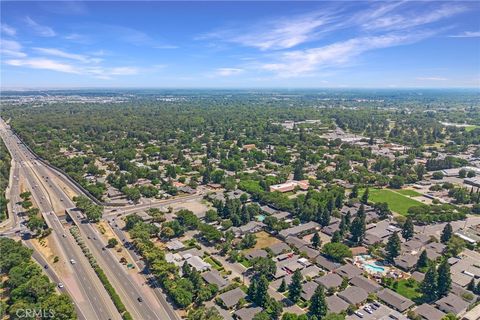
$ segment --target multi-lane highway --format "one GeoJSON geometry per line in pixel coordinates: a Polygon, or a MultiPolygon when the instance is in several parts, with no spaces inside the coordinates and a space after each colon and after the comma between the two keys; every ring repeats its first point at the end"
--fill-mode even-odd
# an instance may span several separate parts
{"type": "MultiPolygon", "coordinates": [[[[27,152],[25,147],[21,145],[16,137],[7,128],[4,122],[0,118],[0,134],[12,156],[19,168],[16,177],[22,177],[25,182],[27,189],[31,191],[33,199],[40,210],[47,224],[52,230],[52,236],[56,243],[59,250],[60,263],[64,264],[66,270],[60,277],[65,287],[65,291],[69,293],[77,308],[81,310],[78,318],[107,320],[108,319],[121,319],[120,315],[117,311],[106,291],[91,267],[85,256],[53,212],[53,208],[49,199],[48,194],[41,184],[39,176],[31,169],[38,165],[33,156],[27,152]]],[[[19,184],[19,179],[14,178],[10,191],[16,191],[17,195],[13,194],[9,198],[14,199],[18,198],[19,184]]],[[[15,228],[19,228],[18,223],[21,220],[16,220],[15,228]]],[[[15,214],[19,212],[14,209],[15,214]]]]}
{"type": "MultiPolygon", "coordinates": [[[[82,218],[76,215],[71,215],[72,219],[79,228],[82,236],[90,250],[104,271],[134,319],[177,319],[178,317],[166,300],[151,289],[148,285],[144,285],[145,277],[130,274],[110,251],[104,249],[105,245],[96,228],[89,224],[84,222],[82,218]]],[[[59,228],[63,228],[57,216],[52,211],[60,212],[75,205],[62,188],[58,186],[56,182],[60,182],[78,195],[83,193],[74,184],[60,173],[39,161],[34,156],[5,125],[0,119],[1,129],[5,136],[14,157],[23,160],[21,168],[25,171],[26,181],[33,181],[34,196],[42,206],[41,210],[46,213],[44,217],[49,225],[64,238],[63,233],[59,228]]],[[[64,240],[74,247],[73,240],[70,235],[66,234],[64,240]]]]}

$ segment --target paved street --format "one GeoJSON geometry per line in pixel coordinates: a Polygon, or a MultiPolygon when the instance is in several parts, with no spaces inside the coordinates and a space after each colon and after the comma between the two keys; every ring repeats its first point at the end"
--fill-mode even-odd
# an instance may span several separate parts
{"type": "MultiPolygon", "coordinates": [[[[0,122],[0,133],[13,158],[17,161],[19,168],[18,176],[24,177],[27,184],[32,193],[33,200],[36,202],[47,224],[52,230],[52,236],[60,249],[61,253],[60,260],[64,262],[74,259],[76,264],[66,263],[68,273],[61,278],[64,285],[69,287],[68,291],[78,308],[82,309],[82,314],[88,319],[121,319],[120,313],[118,313],[106,291],[83,254],[58,219],[52,212],[53,210],[47,194],[40,184],[40,180],[30,165],[35,158],[26,152],[24,147],[18,144],[18,140],[15,136],[11,136],[5,129],[5,124],[2,119],[0,122]]],[[[19,189],[18,180],[14,179],[11,189],[13,191],[19,189]]],[[[12,199],[15,199],[14,194],[12,199]]]]}
{"type": "MultiPolygon", "coordinates": [[[[142,286],[142,282],[130,274],[126,270],[109,251],[101,250],[105,246],[95,228],[74,215],[72,219],[78,227],[87,245],[104,271],[129,311],[135,319],[172,319],[176,315],[173,310],[165,311],[172,308],[169,304],[163,301],[146,286],[142,286]]],[[[59,179],[72,190],[78,194],[82,192],[68,179],[36,159],[23,145],[18,143],[16,136],[11,136],[11,146],[17,150],[12,154],[23,159],[21,167],[24,171],[28,181],[34,181],[31,188],[36,191],[34,197],[38,197],[38,203],[45,207],[49,203],[54,203],[56,211],[62,210],[76,206],[61,188],[54,183],[55,179],[59,179]],[[36,194],[42,192],[41,196],[36,194]]],[[[42,211],[53,213],[44,215],[48,224],[62,235],[65,233],[61,224],[52,207],[42,209],[42,211]]],[[[133,211],[142,209],[128,208],[133,211]]],[[[99,310],[105,309],[98,305],[99,310]]],[[[70,240],[70,234],[65,236],[70,240]]],[[[64,250],[69,253],[74,250],[64,250]]],[[[69,243],[75,243],[73,239],[69,243]]]]}

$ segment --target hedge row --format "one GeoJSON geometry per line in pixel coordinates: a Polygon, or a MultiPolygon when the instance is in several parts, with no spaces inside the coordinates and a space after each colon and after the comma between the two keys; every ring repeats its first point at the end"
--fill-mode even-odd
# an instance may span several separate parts
{"type": "Polygon", "coordinates": [[[95,259],[86,246],[83,239],[80,236],[79,231],[77,227],[73,227],[69,230],[77,243],[81,248],[86,257],[87,257],[90,264],[94,270],[113,302],[116,308],[121,315],[124,320],[133,320],[133,319],[113,287],[109,281],[103,270],[99,267],[95,259]]]}

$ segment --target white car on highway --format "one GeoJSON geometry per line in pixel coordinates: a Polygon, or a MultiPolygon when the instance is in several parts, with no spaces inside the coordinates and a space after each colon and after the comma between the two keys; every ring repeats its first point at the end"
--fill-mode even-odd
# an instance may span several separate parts
{"type": "Polygon", "coordinates": [[[74,259],[70,259],[70,263],[73,265],[77,263],[76,262],[74,259]]]}

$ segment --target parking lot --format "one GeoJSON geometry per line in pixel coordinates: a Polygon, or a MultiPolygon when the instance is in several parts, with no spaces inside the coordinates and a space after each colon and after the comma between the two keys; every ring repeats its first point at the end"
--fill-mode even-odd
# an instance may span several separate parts
{"type": "Polygon", "coordinates": [[[406,316],[392,309],[385,305],[381,304],[376,310],[372,308],[370,313],[365,310],[365,307],[373,304],[369,303],[362,307],[357,310],[357,314],[353,314],[346,317],[346,320],[376,320],[380,319],[389,320],[409,320],[406,316]]]}

